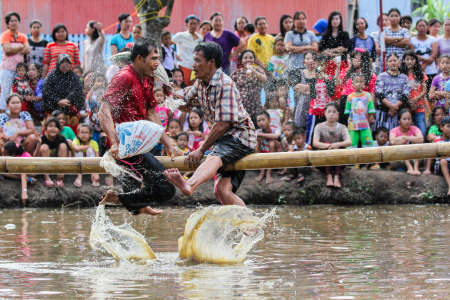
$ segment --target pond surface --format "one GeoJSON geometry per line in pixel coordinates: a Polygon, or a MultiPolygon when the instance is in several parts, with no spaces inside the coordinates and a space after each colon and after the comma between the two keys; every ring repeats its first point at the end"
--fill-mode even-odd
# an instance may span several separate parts
{"type": "MultiPolygon", "coordinates": [[[[108,216],[118,225],[128,222],[139,232],[143,234],[159,259],[150,265],[140,265],[115,261],[111,256],[92,250],[89,243],[89,235],[95,210],[56,210],[44,209],[0,210],[0,298],[34,299],[38,298],[61,299],[89,298],[94,299],[119,299],[123,298],[170,299],[257,299],[265,296],[274,299],[365,299],[369,298],[450,299],[450,205],[405,206],[312,206],[302,207],[286,206],[277,208],[277,218],[265,228],[265,236],[248,254],[243,264],[223,265],[188,263],[178,259],[177,240],[183,234],[186,221],[194,209],[174,207],[166,208],[163,215],[156,217],[133,217],[124,209],[107,209],[108,216]]],[[[252,207],[257,212],[269,211],[268,207],[252,207]]]]}

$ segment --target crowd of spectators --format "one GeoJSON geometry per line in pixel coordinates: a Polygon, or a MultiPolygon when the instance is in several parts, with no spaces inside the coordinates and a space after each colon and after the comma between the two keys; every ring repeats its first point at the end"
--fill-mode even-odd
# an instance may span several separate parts
{"type": "MultiPolygon", "coordinates": [[[[413,29],[412,18],[393,8],[376,22],[384,27],[386,54],[380,53],[380,30],[376,29],[369,34],[367,20],[357,17],[352,25],[353,36],[344,30],[342,16],[337,10],[329,15],[325,30],[318,34],[308,29],[307,13],[302,11],[281,16],[278,33],[272,35],[274,29],[262,15],[251,24],[245,16],[235,19],[234,32],[226,29],[223,15],[217,12],[212,14],[209,21],[202,21],[194,15],[186,17],[186,31],[177,33],[162,32],[162,64],[172,81],[176,92],[195,83],[192,53],[194,48],[203,41],[217,42],[223,50],[222,69],[234,81],[244,107],[251,116],[257,130],[258,152],[304,151],[353,147],[368,147],[450,141],[450,118],[448,113],[450,90],[450,20],[418,20],[413,29]],[[291,87],[294,91],[292,100],[288,92],[291,87]],[[260,93],[264,89],[265,97],[264,104],[260,93]]],[[[117,32],[107,46],[101,22],[94,20],[87,22],[81,62],[78,45],[68,40],[68,32],[64,24],[56,24],[52,31],[52,42],[41,39],[42,23],[34,19],[30,24],[30,38],[18,31],[21,19],[19,13],[11,12],[4,17],[8,29],[0,37],[3,54],[0,76],[1,91],[0,102],[0,155],[26,157],[32,156],[51,157],[100,157],[108,148],[97,116],[107,84],[122,66],[105,64],[104,47],[111,47],[111,54],[128,51],[142,34],[141,26],[133,24],[130,14],[121,14],[118,19],[117,32]],[[42,127],[41,131],[36,130],[35,126],[42,127]]],[[[161,122],[179,151],[185,154],[198,148],[208,135],[211,122],[198,107],[190,113],[174,112],[163,106],[165,97],[160,87],[155,87],[154,93],[161,122]]],[[[419,161],[383,165],[377,164],[352,167],[374,169],[387,168],[403,169],[413,175],[430,174],[434,171],[444,176],[450,188],[450,177],[447,160],[425,160],[422,171],[419,161]]],[[[299,185],[312,170],[307,167],[278,172],[286,182],[295,180],[299,185]]],[[[324,168],[328,186],[341,187],[339,177],[343,167],[324,168]]],[[[22,180],[22,202],[27,200],[27,184],[34,184],[37,180],[30,176],[7,176],[22,180]]],[[[57,175],[55,182],[45,174],[44,185],[48,187],[64,187],[63,175],[57,175]]],[[[275,180],[270,170],[262,170],[257,180],[261,181],[265,176],[267,185],[275,180]]],[[[164,155],[164,148],[159,143],[152,151],[154,155],[164,155]]],[[[92,186],[100,186],[98,173],[91,176],[92,186]]],[[[83,186],[80,174],[73,184],[78,187],[83,186]]],[[[113,178],[108,176],[104,184],[113,185],[113,178]]]]}

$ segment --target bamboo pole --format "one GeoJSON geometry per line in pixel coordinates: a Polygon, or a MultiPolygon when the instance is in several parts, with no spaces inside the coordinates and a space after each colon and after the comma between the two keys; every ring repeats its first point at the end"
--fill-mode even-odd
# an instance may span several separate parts
{"type": "MultiPolygon", "coordinates": [[[[395,161],[432,158],[441,158],[450,157],[450,143],[432,143],[430,144],[420,144],[397,146],[331,150],[256,154],[252,154],[244,158],[232,165],[228,166],[226,170],[250,170],[299,167],[306,166],[321,166],[344,165],[390,162],[395,161]]],[[[0,157],[0,174],[8,173],[13,174],[81,174],[106,173],[103,168],[99,165],[101,158],[30,158],[0,157]]],[[[195,169],[183,164],[185,157],[176,157],[175,161],[171,161],[170,157],[156,157],[166,168],[177,168],[181,171],[192,171],[195,169]]]]}

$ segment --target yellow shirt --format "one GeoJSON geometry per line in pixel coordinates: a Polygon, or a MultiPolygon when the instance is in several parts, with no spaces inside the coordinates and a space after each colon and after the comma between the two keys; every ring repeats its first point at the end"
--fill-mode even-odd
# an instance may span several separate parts
{"type": "Polygon", "coordinates": [[[258,34],[255,34],[249,39],[248,44],[248,49],[252,50],[255,54],[258,59],[267,66],[268,66],[270,58],[274,55],[274,44],[275,40],[273,36],[269,34],[262,36],[258,34]]]}
{"type": "MultiPolygon", "coordinates": [[[[99,147],[98,143],[94,140],[91,139],[89,142],[89,146],[96,152],[99,152],[99,147]]],[[[79,140],[78,138],[75,138],[72,143],[74,145],[80,146],[82,145],[79,140]]],[[[86,156],[86,150],[83,150],[83,151],[86,156]]]]}

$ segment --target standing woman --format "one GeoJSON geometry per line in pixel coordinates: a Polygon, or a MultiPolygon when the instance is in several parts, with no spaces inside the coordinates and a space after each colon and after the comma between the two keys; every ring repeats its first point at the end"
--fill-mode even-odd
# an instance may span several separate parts
{"type": "Polygon", "coordinates": [[[389,10],[388,15],[390,22],[390,26],[384,29],[385,33],[386,57],[392,53],[396,53],[399,58],[403,57],[407,46],[410,45],[410,33],[408,29],[402,28],[399,24],[401,16],[400,12],[397,8],[393,8],[389,10]]]}
{"type": "Polygon", "coordinates": [[[429,32],[429,35],[437,39],[440,32],[441,26],[441,21],[435,18],[431,18],[433,19],[429,20],[428,28],[429,32]]]}
{"type": "Polygon", "coordinates": [[[276,39],[280,37],[284,39],[286,35],[286,33],[292,30],[294,25],[292,16],[288,15],[289,14],[285,14],[281,16],[280,21],[280,33],[274,38],[276,39]]]}
{"type": "Polygon", "coordinates": [[[113,37],[111,41],[111,55],[117,54],[122,48],[126,46],[127,43],[131,43],[135,41],[130,31],[132,24],[132,17],[126,13],[122,13],[118,19],[117,27],[117,32],[113,37]]]}
{"type": "Polygon", "coordinates": [[[68,33],[65,25],[61,24],[56,24],[52,32],[53,42],[48,43],[44,51],[43,70],[44,77],[46,77],[50,71],[54,70],[56,67],[57,60],[60,54],[66,53],[70,58],[72,63],[72,67],[77,65],[81,65],[79,58],[79,52],[78,48],[76,44],[68,40],[68,33]]]}
{"type": "Polygon", "coordinates": [[[223,15],[217,12],[211,15],[211,19],[213,30],[204,36],[204,41],[212,41],[217,43],[221,46],[223,54],[222,64],[221,65],[222,69],[225,74],[230,75],[230,63],[234,57],[239,55],[246,46],[246,43],[244,39],[240,38],[232,32],[227,30],[223,29],[223,15]],[[236,47],[235,51],[231,54],[231,48],[236,47]]]}
{"type": "Polygon", "coordinates": [[[204,21],[200,24],[199,28],[199,32],[202,36],[204,38],[206,34],[212,31],[212,26],[210,22],[208,21],[204,21]]]}
{"type": "Polygon", "coordinates": [[[235,70],[230,77],[235,83],[241,97],[243,106],[255,124],[256,124],[256,115],[263,110],[260,97],[263,84],[268,80],[263,70],[259,67],[254,67],[256,57],[252,50],[246,49],[239,55],[239,62],[243,67],[235,70]]]}
{"type": "Polygon", "coordinates": [[[188,86],[192,85],[191,80],[190,80],[193,69],[192,65],[194,62],[192,53],[193,53],[196,46],[203,41],[203,37],[198,33],[196,31],[199,24],[199,19],[195,15],[191,15],[186,18],[186,26],[188,30],[184,32],[180,32],[176,34],[172,37],[172,41],[177,44],[178,54],[180,58],[179,65],[183,72],[184,77],[184,81],[188,86]]]}
{"type": "Polygon", "coordinates": [[[437,40],[438,46],[439,55],[450,55],[450,19],[445,19],[443,23],[444,25],[444,35],[442,36],[437,40]]]}
{"type": "MultiPolygon", "coordinates": [[[[246,17],[242,16],[242,17],[237,18],[234,25],[235,31],[234,33],[239,37],[247,41],[245,38],[245,30],[244,32],[245,25],[249,24],[248,23],[248,19],[247,21],[246,17]]],[[[242,66],[238,66],[239,57],[237,56],[235,56],[232,61],[231,64],[231,73],[233,73],[236,68],[240,67],[242,66]]],[[[232,49],[232,53],[234,52],[236,48],[235,47],[232,49]]]]}
{"type": "Polygon", "coordinates": [[[358,18],[354,21],[353,28],[353,32],[356,32],[355,36],[350,39],[350,53],[354,51],[356,48],[363,49],[368,51],[373,62],[375,62],[377,54],[376,45],[373,37],[369,36],[365,32],[368,26],[366,19],[362,18],[358,18]]]}
{"type": "Polygon", "coordinates": [[[84,72],[91,70],[97,73],[106,73],[106,65],[103,57],[105,40],[105,35],[102,29],[102,24],[95,21],[89,21],[86,26],[85,33],[89,38],[83,42],[83,52],[81,66],[84,72]]]}
{"type": "Polygon", "coordinates": [[[18,32],[20,21],[20,15],[15,12],[11,12],[5,15],[5,22],[8,29],[0,35],[0,42],[2,46],[3,56],[0,68],[1,69],[0,78],[1,91],[0,102],[0,113],[5,111],[7,107],[6,98],[10,93],[13,81],[16,76],[16,65],[24,61],[24,55],[30,52],[29,44],[25,34],[18,32]]]}

